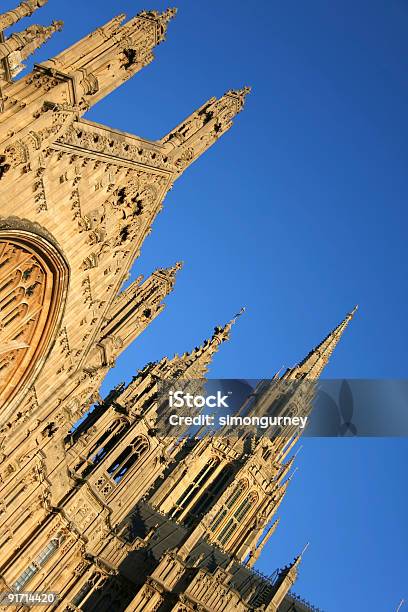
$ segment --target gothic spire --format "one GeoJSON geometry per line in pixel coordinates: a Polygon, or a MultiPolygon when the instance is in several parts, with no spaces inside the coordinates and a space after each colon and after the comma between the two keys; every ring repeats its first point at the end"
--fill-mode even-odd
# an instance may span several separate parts
{"type": "MultiPolygon", "coordinates": [[[[177,355],[166,364],[170,368],[170,372],[177,372],[177,377],[194,378],[200,379],[205,377],[213,357],[218,350],[221,344],[229,339],[230,334],[232,327],[245,310],[243,307],[240,312],[235,315],[233,319],[223,326],[215,326],[213,334],[211,338],[204,341],[202,345],[196,348],[192,351],[184,354],[180,357],[177,355]]],[[[167,374],[168,378],[173,375],[167,374]]]]}
{"type": "Polygon", "coordinates": [[[54,33],[61,30],[63,25],[63,21],[54,21],[50,26],[32,25],[28,27],[22,32],[12,34],[5,42],[0,43],[0,59],[8,58],[10,66],[11,75],[14,76],[24,69],[22,61],[26,59],[45,43],[54,33]]]}
{"type": "Polygon", "coordinates": [[[236,322],[237,317],[243,312],[241,311],[238,315],[223,327],[216,327],[211,338],[204,341],[201,346],[197,347],[190,352],[187,352],[180,356],[176,354],[172,359],[165,357],[158,362],[152,362],[148,364],[135,376],[133,380],[126,388],[121,395],[121,400],[122,405],[131,404],[135,397],[139,395],[146,382],[152,377],[156,380],[172,380],[177,379],[201,381],[206,375],[209,366],[214,355],[222,343],[228,340],[232,325],[236,322]]]}
{"type": "Polygon", "coordinates": [[[304,555],[310,544],[308,541],[304,547],[302,551],[295,557],[293,561],[286,566],[280,570],[279,575],[278,581],[290,576],[294,583],[296,580],[299,566],[302,560],[304,555]]]}
{"type": "Polygon", "coordinates": [[[311,380],[319,378],[330,357],[337,345],[343,333],[357,311],[358,306],[355,307],[334,330],[330,332],[324,340],[315,348],[296,366],[287,370],[282,378],[285,380],[300,379],[307,379],[311,380]]]}
{"type": "Polygon", "coordinates": [[[213,97],[181,123],[160,141],[164,148],[170,161],[174,164],[180,174],[232,126],[234,117],[243,109],[247,95],[251,90],[249,86],[241,89],[228,91],[219,99],[213,97]]]}
{"type": "Polygon", "coordinates": [[[167,295],[173,290],[176,280],[177,273],[184,267],[184,263],[180,261],[168,268],[161,268],[156,270],[152,275],[156,280],[158,284],[162,285],[164,293],[164,295],[167,295]]]}
{"type": "Polygon", "coordinates": [[[250,551],[249,557],[246,563],[247,566],[252,568],[256,562],[259,558],[265,546],[271,537],[275,532],[279,524],[280,520],[279,518],[272,523],[266,532],[261,542],[256,544],[254,549],[250,551]]]}
{"type": "Polygon", "coordinates": [[[157,11],[144,11],[139,14],[139,17],[143,17],[147,19],[151,19],[156,22],[157,26],[156,37],[156,45],[165,40],[166,31],[169,21],[175,17],[177,13],[177,8],[169,8],[162,13],[160,13],[157,11]]]}
{"type": "Polygon", "coordinates": [[[68,75],[80,71],[89,77],[80,82],[76,95],[79,99],[85,95],[87,104],[92,105],[99,101],[151,62],[154,58],[153,49],[164,40],[169,20],[175,16],[175,9],[169,9],[162,13],[155,11],[143,11],[128,21],[124,23],[125,15],[121,14],[110,21],[50,60],[41,64],[41,69],[45,70],[56,69],[62,74],[68,75]]]}
{"type": "Polygon", "coordinates": [[[289,564],[280,570],[278,572],[274,586],[275,591],[272,599],[266,608],[267,612],[271,612],[277,610],[285,597],[296,581],[298,576],[298,569],[304,554],[309,546],[309,542],[299,555],[289,564]]]}
{"type": "Polygon", "coordinates": [[[143,277],[138,277],[130,286],[117,296],[106,315],[106,321],[101,331],[101,335],[97,343],[99,350],[103,348],[102,362],[110,362],[126,349],[161,312],[165,308],[164,300],[174,289],[177,273],[182,267],[182,262],[177,262],[174,266],[157,270],[142,283],[143,277]]]}
{"type": "Polygon", "coordinates": [[[18,6],[14,9],[0,15],[0,32],[1,32],[10,27],[16,23],[23,18],[31,15],[39,8],[47,4],[48,0],[25,0],[18,6]]]}
{"type": "MultiPolygon", "coordinates": [[[[140,276],[118,295],[113,302],[107,315],[107,319],[113,321],[120,313],[120,318],[123,319],[124,309],[134,309],[137,304],[142,303],[150,307],[152,301],[157,305],[168,295],[173,291],[175,285],[177,273],[183,266],[183,262],[177,262],[174,266],[167,268],[160,268],[154,271],[151,276],[143,282],[143,276],[140,276]]],[[[105,328],[111,324],[107,323],[105,328]]]]}

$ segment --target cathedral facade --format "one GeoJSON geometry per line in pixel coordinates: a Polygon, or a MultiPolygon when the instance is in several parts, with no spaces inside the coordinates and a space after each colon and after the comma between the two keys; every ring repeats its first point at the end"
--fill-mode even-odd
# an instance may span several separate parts
{"type": "MultiPolygon", "coordinates": [[[[31,73],[16,80],[26,58],[62,28],[59,21],[47,26],[30,26],[7,37],[6,29],[36,12],[47,0],[24,0],[16,9],[0,15],[0,553],[0,592],[22,596],[13,601],[14,609],[29,609],[33,603],[24,593],[55,593],[43,605],[48,610],[119,611],[302,611],[316,609],[290,594],[303,554],[268,579],[253,567],[277,526],[276,514],[290,481],[296,436],[266,440],[203,438],[180,442],[156,433],[158,381],[203,379],[216,351],[228,338],[234,321],[215,328],[213,336],[191,352],[147,364],[127,386],[118,386],[102,400],[99,386],[116,359],[163,310],[165,298],[173,289],[181,264],[158,270],[121,290],[171,186],[192,164],[229,129],[244,106],[249,89],[230,90],[220,98],[211,98],[159,141],[151,141],[84,120],[86,111],[154,60],[154,47],[162,42],[175,11],[145,11],[128,21],[121,14],[50,60],[35,66],[31,73]]],[[[304,360],[281,376],[285,380],[317,380],[353,314],[349,314],[304,360]]]]}

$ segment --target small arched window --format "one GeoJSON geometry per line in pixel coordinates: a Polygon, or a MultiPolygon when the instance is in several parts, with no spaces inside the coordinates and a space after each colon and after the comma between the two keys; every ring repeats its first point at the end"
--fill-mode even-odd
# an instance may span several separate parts
{"type": "Polygon", "coordinates": [[[262,458],[265,462],[266,461],[271,458],[272,453],[272,449],[269,447],[267,446],[263,448],[262,454],[262,458]]]}
{"type": "Polygon", "coordinates": [[[193,503],[206,487],[206,484],[217,468],[219,464],[219,459],[214,457],[207,461],[206,463],[193,479],[191,483],[186,487],[181,496],[180,496],[170,512],[170,516],[176,520],[190,504],[193,503]]]}
{"type": "Polygon", "coordinates": [[[44,548],[40,552],[36,558],[29,564],[12,586],[12,590],[18,592],[22,590],[25,586],[41,569],[54,554],[65,539],[65,535],[63,533],[59,533],[56,537],[52,538],[44,548]]]}
{"type": "Polygon", "coordinates": [[[237,484],[233,489],[214,518],[211,528],[214,533],[218,530],[217,529],[221,524],[229,512],[247,489],[249,485],[247,480],[240,480],[237,484]]]}
{"type": "Polygon", "coordinates": [[[244,480],[238,483],[236,487],[230,494],[225,501],[214,518],[211,529],[214,534],[214,539],[222,545],[226,544],[237,529],[250,510],[255,506],[259,498],[256,492],[248,492],[249,485],[248,481],[244,480]]]}
{"type": "Polygon", "coordinates": [[[88,460],[89,464],[85,474],[86,476],[93,468],[95,466],[102,462],[102,461],[115,446],[122,435],[128,424],[127,421],[115,420],[108,429],[97,441],[91,449],[88,455],[88,460]]]}
{"type": "Polygon", "coordinates": [[[232,535],[238,528],[244,518],[255,505],[258,499],[257,493],[253,492],[242,499],[236,508],[233,514],[219,533],[217,537],[218,542],[222,545],[226,544],[232,535]]]}
{"type": "Polygon", "coordinates": [[[88,451],[75,466],[75,471],[83,477],[89,475],[92,471],[108,454],[115,446],[120,438],[123,434],[125,429],[128,424],[127,421],[117,419],[110,424],[110,425],[99,437],[88,451]]]}
{"type": "Polygon", "coordinates": [[[71,603],[74,607],[79,607],[86,597],[96,588],[101,587],[105,579],[102,575],[98,573],[94,573],[84,584],[74,597],[71,603]]]}
{"type": "Polygon", "coordinates": [[[194,505],[190,508],[188,517],[185,522],[189,525],[193,523],[197,519],[201,518],[210,508],[226,486],[231,476],[231,471],[228,466],[225,466],[217,475],[211,483],[202,492],[195,501],[194,505]]]}
{"type": "Polygon", "coordinates": [[[144,436],[139,435],[124,449],[108,468],[107,472],[112,479],[117,483],[121,480],[128,471],[149,448],[149,442],[144,436]]]}

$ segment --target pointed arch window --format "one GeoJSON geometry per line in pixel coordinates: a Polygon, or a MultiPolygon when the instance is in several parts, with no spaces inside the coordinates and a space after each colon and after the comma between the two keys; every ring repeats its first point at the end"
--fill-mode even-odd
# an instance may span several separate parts
{"type": "Polygon", "coordinates": [[[217,537],[218,542],[222,545],[225,545],[229,540],[233,533],[238,529],[240,524],[248,513],[255,505],[258,499],[258,495],[253,492],[251,494],[240,501],[233,514],[221,530],[217,537]]]}
{"type": "Polygon", "coordinates": [[[117,418],[102,434],[95,442],[86,455],[86,458],[80,461],[75,468],[76,471],[80,473],[82,477],[85,477],[109,454],[123,434],[129,422],[117,418]]]}
{"type": "Polygon", "coordinates": [[[106,580],[107,577],[97,572],[96,572],[85,582],[81,588],[74,597],[71,603],[73,606],[78,607],[83,604],[85,599],[88,599],[88,596],[96,589],[100,589],[106,580]]]}
{"type": "Polygon", "coordinates": [[[227,484],[231,476],[231,472],[229,466],[225,466],[217,475],[209,486],[205,488],[196,500],[193,506],[192,506],[186,519],[186,524],[189,525],[193,523],[197,519],[201,518],[211,507],[227,484]]]}
{"type": "Polygon", "coordinates": [[[206,488],[206,484],[213,475],[219,464],[219,459],[215,457],[208,460],[202,468],[196,475],[180,496],[170,512],[170,517],[174,519],[179,518],[188,507],[196,501],[197,501],[201,494],[206,488]]]}
{"type": "Polygon", "coordinates": [[[221,524],[223,520],[227,515],[229,511],[248,488],[249,485],[247,480],[240,480],[237,484],[232,491],[215,516],[211,528],[214,533],[218,530],[217,529],[221,524]]]}
{"type": "Polygon", "coordinates": [[[66,295],[69,273],[67,265],[57,248],[41,236],[27,231],[25,227],[4,230],[1,226],[18,225],[18,221],[2,220],[0,224],[0,405],[9,403],[21,389],[26,389],[38,373],[43,365],[47,354],[58,330],[66,295]]]}
{"type": "Polygon", "coordinates": [[[149,450],[149,442],[145,436],[139,435],[122,451],[108,468],[107,472],[111,478],[118,484],[124,476],[139,459],[144,454],[149,450]]]}
{"type": "Polygon", "coordinates": [[[222,545],[226,544],[237,529],[245,517],[256,504],[258,500],[258,494],[253,491],[248,493],[249,483],[245,480],[240,481],[227,498],[215,516],[211,528],[214,535],[214,539],[222,545]]]}
{"type": "Polygon", "coordinates": [[[40,552],[36,558],[26,568],[12,586],[12,590],[17,592],[21,591],[30,580],[46,565],[47,561],[51,558],[61,545],[65,538],[65,534],[59,533],[56,537],[52,538],[46,546],[40,552]]]}

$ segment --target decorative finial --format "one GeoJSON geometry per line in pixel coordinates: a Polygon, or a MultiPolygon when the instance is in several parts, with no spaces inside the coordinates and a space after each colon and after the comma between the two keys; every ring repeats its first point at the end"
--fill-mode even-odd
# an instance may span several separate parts
{"type": "Polygon", "coordinates": [[[236,322],[238,318],[244,314],[246,310],[246,307],[242,307],[239,312],[235,315],[232,321],[234,323],[236,322]]]}
{"type": "Polygon", "coordinates": [[[51,27],[55,28],[54,29],[54,31],[60,31],[63,29],[64,23],[63,21],[59,20],[55,20],[51,23],[51,27]]]}
{"type": "Polygon", "coordinates": [[[294,571],[297,572],[297,569],[303,558],[303,556],[310,544],[308,541],[300,553],[295,557],[293,562],[289,565],[287,569],[290,571],[294,571]]]}
{"type": "Polygon", "coordinates": [[[167,275],[170,281],[171,287],[173,287],[175,283],[176,279],[177,272],[181,270],[184,266],[184,262],[179,261],[174,264],[174,266],[170,267],[167,271],[167,275]]]}
{"type": "Polygon", "coordinates": [[[346,316],[343,320],[333,332],[334,335],[338,335],[341,336],[345,329],[351,321],[356,313],[359,307],[357,304],[346,316]]]}
{"type": "Polygon", "coordinates": [[[285,368],[285,367],[283,364],[278,371],[273,375],[272,380],[279,380],[281,374],[285,368]]]}
{"type": "Polygon", "coordinates": [[[181,270],[184,266],[184,262],[182,261],[178,261],[180,262],[176,262],[172,269],[174,269],[176,271],[181,270]]]}
{"type": "Polygon", "coordinates": [[[291,482],[294,476],[299,469],[300,468],[296,467],[295,468],[288,478],[287,481],[287,482],[291,482]]]}
{"type": "Polygon", "coordinates": [[[233,325],[237,322],[238,318],[246,311],[246,307],[242,307],[240,311],[235,315],[234,315],[233,319],[224,326],[216,326],[214,330],[214,334],[213,339],[221,343],[229,339],[229,335],[233,325]]]}
{"type": "Polygon", "coordinates": [[[175,278],[176,275],[178,271],[180,271],[184,266],[184,262],[180,261],[178,262],[177,262],[171,267],[166,270],[167,274],[170,278],[175,278]]]}
{"type": "Polygon", "coordinates": [[[249,93],[252,87],[246,86],[239,89],[231,89],[225,93],[224,99],[227,98],[234,100],[236,106],[235,111],[236,114],[240,113],[244,107],[246,97],[249,93]]]}
{"type": "Polygon", "coordinates": [[[238,97],[244,96],[244,97],[249,94],[252,90],[252,86],[245,86],[239,89],[232,89],[227,92],[227,95],[234,95],[238,97]]]}
{"type": "Polygon", "coordinates": [[[249,86],[244,86],[243,88],[234,90],[234,89],[229,90],[225,95],[236,100],[237,106],[236,112],[239,113],[242,109],[245,103],[246,97],[251,91],[252,88],[249,86]]]}
{"type": "Polygon", "coordinates": [[[191,352],[180,355],[176,354],[168,363],[169,368],[168,372],[170,372],[169,377],[171,377],[172,368],[175,368],[178,373],[176,377],[180,377],[179,372],[183,372],[184,376],[188,370],[190,376],[194,378],[205,378],[209,366],[215,353],[217,352],[221,344],[229,339],[229,333],[232,326],[236,320],[242,313],[243,309],[236,316],[236,317],[223,327],[217,325],[214,329],[214,332],[211,338],[204,341],[200,346],[196,346],[191,352]]]}
{"type": "MultiPolygon", "coordinates": [[[[36,25],[36,24],[28,26],[25,30],[10,35],[5,44],[6,48],[6,55],[3,54],[3,49],[0,53],[0,56],[8,57],[8,60],[11,76],[14,77],[26,66],[22,63],[40,47],[47,42],[54,33],[61,30],[63,25],[63,21],[54,21],[48,26],[36,25]],[[9,50],[7,50],[8,45],[9,50]]],[[[2,48],[5,46],[1,44],[2,48]]]]}
{"type": "Polygon", "coordinates": [[[14,9],[0,15],[0,32],[10,27],[25,17],[31,16],[36,10],[44,6],[49,0],[23,0],[18,7],[14,9]]]}
{"type": "Polygon", "coordinates": [[[165,36],[168,24],[170,20],[174,18],[177,12],[177,8],[168,8],[167,10],[161,13],[157,11],[143,11],[136,16],[140,19],[140,17],[154,20],[157,24],[156,44],[159,44],[165,40],[165,36]]]}
{"type": "Polygon", "coordinates": [[[166,268],[160,268],[156,270],[153,274],[153,276],[159,279],[160,284],[165,283],[167,287],[165,293],[163,297],[169,293],[174,287],[176,279],[177,272],[183,268],[184,263],[180,261],[175,263],[172,267],[166,268]]]}
{"type": "Polygon", "coordinates": [[[162,13],[161,16],[162,20],[166,22],[168,22],[176,16],[178,9],[174,7],[173,8],[169,8],[162,13]]]}
{"type": "Polygon", "coordinates": [[[314,380],[319,378],[324,368],[348,325],[353,318],[359,306],[355,306],[353,310],[347,314],[340,324],[327,335],[322,342],[311,351],[299,364],[285,372],[283,378],[288,379],[305,379],[314,380]]]}

